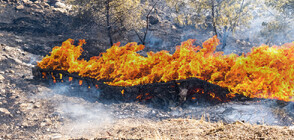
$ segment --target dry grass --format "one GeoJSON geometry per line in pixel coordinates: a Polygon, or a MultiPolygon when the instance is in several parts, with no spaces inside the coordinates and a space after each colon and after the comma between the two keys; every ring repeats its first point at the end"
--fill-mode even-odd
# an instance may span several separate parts
{"type": "Polygon", "coordinates": [[[149,120],[141,119],[125,119],[117,121],[113,124],[106,127],[103,130],[98,132],[97,138],[120,139],[157,139],[161,140],[178,139],[284,139],[294,139],[294,129],[290,129],[289,127],[272,126],[260,125],[253,125],[246,123],[240,122],[236,122],[232,124],[216,123],[212,123],[205,121],[201,120],[189,119],[174,119],[159,121],[158,122],[149,120]]]}

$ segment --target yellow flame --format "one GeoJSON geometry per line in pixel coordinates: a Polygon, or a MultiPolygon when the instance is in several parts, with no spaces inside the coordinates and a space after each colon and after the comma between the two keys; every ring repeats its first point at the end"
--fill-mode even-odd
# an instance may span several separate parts
{"type": "Polygon", "coordinates": [[[294,42],[285,44],[282,46],[276,46],[270,47],[266,45],[262,45],[259,47],[254,47],[250,53],[239,56],[235,54],[225,55],[221,52],[215,52],[216,47],[220,41],[214,36],[203,43],[202,48],[193,45],[194,40],[188,40],[177,46],[174,54],[171,54],[167,51],[161,51],[156,53],[152,52],[148,52],[146,57],[139,55],[137,52],[144,49],[144,46],[133,42],[121,47],[119,43],[115,44],[105,52],[100,54],[100,56],[93,57],[88,61],[78,59],[83,51],[81,47],[86,42],[82,39],[77,47],[73,45],[73,40],[70,39],[64,42],[61,47],[54,47],[50,56],[46,56],[42,61],[38,63],[38,66],[43,69],[63,70],[71,73],[76,72],[82,77],[89,77],[98,80],[109,80],[106,84],[118,86],[131,86],[150,83],[161,82],[167,82],[173,80],[179,80],[193,77],[201,79],[228,89],[232,92],[228,97],[233,97],[235,92],[251,98],[262,98],[277,99],[287,101],[294,101],[293,95],[294,87],[294,42]]]}

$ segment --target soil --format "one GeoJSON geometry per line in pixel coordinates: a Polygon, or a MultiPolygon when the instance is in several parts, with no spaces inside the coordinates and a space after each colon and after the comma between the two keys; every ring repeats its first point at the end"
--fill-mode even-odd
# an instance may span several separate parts
{"type": "Polygon", "coordinates": [[[28,4],[8,0],[9,1],[0,1],[1,12],[0,17],[0,139],[98,139],[102,138],[113,139],[294,139],[294,128],[293,121],[294,107],[293,103],[281,103],[274,101],[266,101],[255,100],[244,102],[232,102],[213,105],[201,103],[187,106],[171,106],[166,109],[155,108],[150,104],[145,104],[137,101],[128,103],[111,101],[98,102],[99,95],[99,91],[90,89],[83,87],[73,91],[71,86],[64,83],[55,84],[42,82],[33,78],[32,69],[42,57],[50,52],[51,48],[62,43],[66,39],[71,37],[77,39],[82,36],[90,40],[93,44],[101,41],[93,39],[91,32],[84,33],[73,25],[74,17],[70,16],[66,8],[60,9],[51,5],[41,7],[46,1],[38,3],[33,2],[28,4]]]}

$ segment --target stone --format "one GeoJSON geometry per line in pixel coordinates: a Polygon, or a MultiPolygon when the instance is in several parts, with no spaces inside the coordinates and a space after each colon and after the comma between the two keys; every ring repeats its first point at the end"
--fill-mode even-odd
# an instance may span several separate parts
{"type": "Polygon", "coordinates": [[[4,137],[4,139],[12,139],[12,134],[6,134],[4,137]]]}
{"type": "Polygon", "coordinates": [[[244,125],[244,122],[240,121],[236,121],[236,122],[233,123],[239,125],[244,125]]]}
{"type": "Polygon", "coordinates": [[[19,43],[23,41],[20,39],[15,39],[15,41],[19,43]]]}
{"type": "Polygon", "coordinates": [[[46,126],[46,123],[45,122],[41,122],[40,126],[42,127],[46,126]]]}
{"type": "Polygon", "coordinates": [[[21,128],[26,128],[30,125],[26,122],[23,122],[21,125],[21,128]]]}
{"type": "Polygon", "coordinates": [[[34,108],[40,108],[41,107],[41,103],[40,102],[36,102],[34,106],[34,108]]]}
{"type": "Polygon", "coordinates": [[[23,10],[24,9],[24,5],[19,5],[15,8],[18,10],[23,10]]]}
{"type": "Polygon", "coordinates": [[[31,103],[23,103],[20,105],[21,109],[25,110],[29,110],[34,108],[34,105],[31,103]]]}
{"type": "Polygon", "coordinates": [[[9,70],[8,72],[13,74],[14,73],[16,72],[13,70],[9,70]]]}
{"type": "Polygon", "coordinates": [[[50,8],[50,5],[47,3],[41,3],[41,5],[45,8],[50,8]]]}
{"type": "Polygon", "coordinates": [[[0,108],[0,112],[1,112],[7,115],[11,115],[11,113],[5,108],[0,108]]]}
{"type": "Polygon", "coordinates": [[[60,2],[56,2],[55,5],[56,8],[66,8],[66,5],[64,3],[60,2]]]}
{"type": "Polygon", "coordinates": [[[51,139],[56,140],[62,138],[62,135],[60,134],[52,134],[50,137],[51,139]]]}
{"type": "Polygon", "coordinates": [[[172,25],[172,29],[175,30],[177,30],[177,27],[174,25],[172,25]]]}
{"type": "Polygon", "coordinates": [[[33,5],[33,2],[29,0],[25,2],[24,1],[24,5],[30,7],[33,5]]]}
{"type": "Polygon", "coordinates": [[[149,19],[149,23],[152,25],[158,24],[159,23],[159,19],[158,18],[154,16],[150,16],[149,19]]]}
{"type": "Polygon", "coordinates": [[[0,74],[0,82],[2,83],[3,82],[5,78],[0,74]]]}
{"type": "Polygon", "coordinates": [[[47,118],[43,121],[45,121],[47,125],[52,125],[52,123],[51,119],[47,118]]]}

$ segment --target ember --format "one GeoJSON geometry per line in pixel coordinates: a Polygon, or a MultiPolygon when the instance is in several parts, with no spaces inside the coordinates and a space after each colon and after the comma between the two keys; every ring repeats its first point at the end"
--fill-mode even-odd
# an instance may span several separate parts
{"type": "MultiPolygon", "coordinates": [[[[50,56],[46,56],[38,65],[41,69],[61,70],[71,73],[78,73],[79,76],[92,78],[98,81],[107,81],[106,84],[113,86],[129,86],[142,85],[152,83],[166,82],[176,80],[180,80],[192,78],[197,78],[229,89],[231,93],[226,96],[233,98],[235,92],[251,98],[260,98],[277,99],[287,101],[294,101],[293,97],[294,83],[294,73],[293,69],[294,65],[294,42],[279,46],[270,47],[265,45],[259,47],[253,48],[251,52],[245,55],[239,56],[235,54],[225,55],[221,52],[214,52],[220,41],[214,36],[203,43],[202,47],[192,45],[195,40],[189,40],[182,43],[181,46],[177,46],[174,54],[171,54],[167,51],[161,51],[156,53],[152,52],[147,53],[147,57],[142,56],[135,52],[145,49],[144,46],[133,42],[121,47],[119,43],[115,44],[105,52],[97,56],[93,57],[88,61],[82,59],[78,59],[83,51],[82,46],[86,42],[81,39],[78,46],[73,45],[73,40],[69,39],[63,43],[61,47],[54,47],[50,56]]],[[[217,98],[216,94],[212,92],[208,94],[213,98],[217,98]]],[[[201,93],[203,89],[194,89],[196,93],[201,93]]],[[[82,86],[82,80],[78,83],[82,86]]],[[[120,94],[124,94],[123,90],[120,94]]]]}

